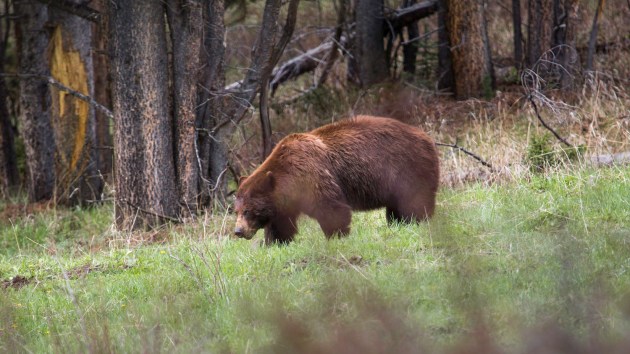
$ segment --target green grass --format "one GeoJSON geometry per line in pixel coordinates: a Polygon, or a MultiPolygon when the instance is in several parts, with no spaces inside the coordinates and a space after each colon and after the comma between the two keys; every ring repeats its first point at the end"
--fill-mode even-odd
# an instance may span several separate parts
{"type": "Polygon", "coordinates": [[[437,216],[427,224],[387,226],[383,212],[355,213],[350,237],[327,241],[314,221],[302,218],[297,240],[288,246],[259,247],[255,242],[226,238],[232,216],[207,218],[205,228],[201,224],[169,228],[166,243],[131,243],[133,236],[111,231],[111,206],[88,210],[55,210],[3,224],[0,233],[0,351],[35,352],[201,352],[296,352],[315,344],[341,351],[340,340],[368,343],[373,353],[379,348],[410,343],[444,352],[482,330],[490,335],[493,344],[513,353],[526,348],[529,330],[551,325],[569,332],[579,344],[594,338],[606,343],[622,340],[630,331],[630,168],[549,172],[505,185],[477,185],[440,192],[437,216]],[[6,285],[18,276],[28,279],[23,287],[6,285]]]}

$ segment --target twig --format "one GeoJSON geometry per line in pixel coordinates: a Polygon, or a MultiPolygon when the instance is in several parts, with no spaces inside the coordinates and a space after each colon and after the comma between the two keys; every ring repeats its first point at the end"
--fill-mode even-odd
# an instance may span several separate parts
{"type": "Polygon", "coordinates": [[[92,105],[96,108],[103,112],[108,118],[113,119],[114,117],[113,112],[95,100],[90,96],[81,93],[68,87],[56,80],[51,76],[32,74],[24,74],[4,73],[0,73],[0,77],[16,77],[22,79],[34,78],[42,80],[55,87],[92,105]]]}
{"type": "Polygon", "coordinates": [[[563,138],[553,129],[543,120],[539,113],[538,107],[537,106],[532,96],[533,95],[528,95],[528,99],[529,101],[532,105],[534,109],[536,115],[538,119],[544,127],[553,133],[556,138],[566,145],[571,148],[575,147],[572,145],[563,138]]]}
{"type": "Polygon", "coordinates": [[[494,167],[489,163],[477,155],[473,153],[458,145],[457,144],[457,143],[453,144],[449,144],[436,142],[435,144],[438,146],[450,147],[451,148],[461,151],[477,160],[483,165],[487,167],[492,171],[494,171],[494,167]]]}

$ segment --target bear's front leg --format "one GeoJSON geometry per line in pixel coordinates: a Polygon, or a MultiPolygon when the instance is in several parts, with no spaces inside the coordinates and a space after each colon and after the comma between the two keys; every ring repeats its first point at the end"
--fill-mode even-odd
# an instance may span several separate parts
{"type": "Polygon", "coordinates": [[[265,228],[265,244],[270,245],[274,243],[281,243],[286,244],[292,241],[294,237],[298,230],[297,227],[297,216],[288,216],[278,216],[273,219],[265,228]]]}

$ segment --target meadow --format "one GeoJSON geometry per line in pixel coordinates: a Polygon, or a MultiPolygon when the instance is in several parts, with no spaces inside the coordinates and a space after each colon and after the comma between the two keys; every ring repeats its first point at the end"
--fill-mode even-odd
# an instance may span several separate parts
{"type": "Polygon", "coordinates": [[[300,232],[295,241],[287,246],[261,246],[259,233],[253,242],[230,237],[233,216],[228,213],[203,216],[197,223],[169,226],[159,230],[129,234],[112,230],[112,205],[82,210],[50,209],[3,221],[0,237],[0,352],[313,352],[460,352],[540,352],[544,349],[566,352],[628,349],[630,321],[630,167],[591,168],[566,166],[504,183],[474,183],[455,188],[445,188],[439,193],[437,214],[430,222],[419,225],[387,225],[383,211],[354,214],[351,233],[347,238],[326,240],[316,223],[306,218],[300,220],[300,232]]]}

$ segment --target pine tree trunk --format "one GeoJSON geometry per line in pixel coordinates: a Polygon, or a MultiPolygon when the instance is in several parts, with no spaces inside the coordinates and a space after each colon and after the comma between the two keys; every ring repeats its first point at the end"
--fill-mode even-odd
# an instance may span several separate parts
{"type": "Polygon", "coordinates": [[[523,39],[522,34],[522,30],[521,5],[520,0],[512,0],[512,17],[513,29],[514,51],[514,59],[517,68],[522,68],[523,54],[522,41],[523,39]]]}
{"type": "Polygon", "coordinates": [[[454,81],[452,64],[451,51],[450,52],[451,45],[448,30],[447,32],[448,10],[448,0],[439,0],[438,21],[438,89],[452,92],[455,86],[454,81]]]}
{"type": "Polygon", "coordinates": [[[175,173],[172,130],[173,122],[169,114],[168,65],[164,16],[164,4],[159,1],[110,0],[110,25],[112,84],[112,96],[114,119],[115,182],[116,198],[115,205],[116,223],[119,229],[132,229],[144,226],[155,226],[171,219],[176,219],[179,211],[175,173]]]}
{"type": "Polygon", "coordinates": [[[489,46],[485,32],[485,24],[483,10],[483,5],[476,0],[461,1],[457,0],[447,0],[447,9],[446,29],[448,33],[451,50],[452,66],[454,81],[454,91],[456,99],[466,99],[472,97],[487,97],[492,95],[494,86],[489,46]]]}
{"type": "MultiPolygon", "coordinates": [[[[0,78],[0,196],[5,195],[12,187],[16,186],[19,182],[15,144],[14,129],[10,119],[9,110],[7,106],[8,92],[4,76],[0,78]]],[[[5,67],[6,51],[8,43],[8,35],[10,20],[7,15],[0,22],[0,72],[5,72],[5,67]]],[[[5,9],[6,15],[10,9],[5,9]]]]}
{"type": "MultiPolygon", "coordinates": [[[[107,54],[109,29],[108,31],[108,17],[105,15],[107,10],[107,0],[98,0],[93,2],[89,5],[102,14],[100,22],[92,25],[94,54],[93,56],[94,70],[94,99],[99,103],[107,107],[112,107],[111,101],[109,73],[109,59],[107,54]]],[[[111,119],[100,110],[96,110],[95,113],[96,146],[98,165],[100,173],[107,182],[111,181],[113,170],[113,142],[111,130],[113,125],[111,119]]]]}
{"type": "Polygon", "coordinates": [[[197,199],[199,195],[199,168],[195,143],[196,136],[195,111],[197,96],[196,85],[190,85],[198,79],[200,50],[202,46],[203,20],[202,11],[203,2],[191,0],[169,0],[167,4],[167,11],[173,49],[173,96],[175,120],[175,138],[177,182],[181,209],[181,215],[186,217],[195,216],[197,209],[197,199]]]}
{"type": "Polygon", "coordinates": [[[199,86],[203,88],[198,93],[197,125],[199,129],[197,136],[197,144],[200,160],[201,170],[199,182],[199,187],[201,195],[200,203],[207,207],[216,195],[220,201],[227,192],[226,178],[219,178],[227,166],[227,151],[224,141],[217,139],[214,127],[228,117],[224,116],[225,98],[223,91],[225,84],[224,56],[225,48],[224,42],[225,28],[223,20],[224,6],[223,0],[209,0],[204,7],[204,21],[206,27],[201,54],[201,62],[205,63],[200,74],[199,86]]]}
{"type": "MultiPolygon", "coordinates": [[[[407,32],[407,41],[412,41],[408,43],[403,45],[403,71],[410,74],[415,74],[416,68],[416,58],[418,50],[418,42],[417,38],[419,37],[418,22],[416,21],[406,26],[407,32]]],[[[416,3],[416,0],[405,0],[404,7],[408,7],[416,3]]]]}
{"type": "Polygon", "coordinates": [[[527,53],[527,66],[532,67],[546,51],[550,49],[552,42],[553,8],[553,0],[529,0],[528,5],[528,30],[527,53]]]}
{"type": "MultiPolygon", "coordinates": [[[[98,173],[95,126],[95,110],[90,104],[56,88],[51,88],[51,120],[57,149],[55,154],[56,182],[56,202],[64,204],[84,204],[100,200],[103,182],[98,173]]],[[[84,95],[92,97],[94,92],[94,77],[93,72],[91,23],[77,16],[61,10],[49,8],[49,18],[47,25],[52,33],[48,48],[51,76],[65,86],[84,95]]]]}
{"type": "Polygon", "coordinates": [[[384,34],[383,25],[383,0],[357,0],[355,13],[356,25],[356,42],[354,45],[355,52],[353,54],[357,63],[358,75],[361,86],[366,87],[384,80],[387,78],[389,73],[383,41],[384,34]]]}
{"type": "Polygon", "coordinates": [[[54,193],[55,179],[54,159],[55,145],[50,115],[50,109],[51,99],[48,84],[40,78],[50,76],[48,63],[41,53],[46,53],[49,42],[49,33],[46,25],[49,17],[47,6],[35,1],[21,1],[14,4],[16,13],[20,19],[16,24],[16,29],[19,34],[19,73],[25,76],[20,82],[19,86],[20,94],[20,104],[19,127],[25,149],[27,173],[27,188],[30,202],[52,199],[54,193]]]}

